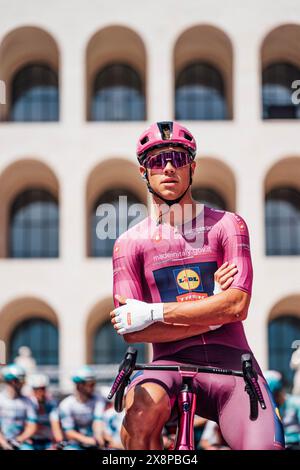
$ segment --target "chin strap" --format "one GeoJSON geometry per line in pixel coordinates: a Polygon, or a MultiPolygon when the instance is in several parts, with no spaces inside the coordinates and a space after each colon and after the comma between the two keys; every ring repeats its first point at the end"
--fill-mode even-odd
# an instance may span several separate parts
{"type": "MultiPolygon", "coordinates": [[[[190,166],[190,174],[189,183],[187,187],[183,193],[177,198],[173,200],[168,200],[164,198],[152,189],[152,188],[149,181],[147,170],[146,169],[145,177],[147,185],[147,187],[150,193],[151,193],[160,199],[166,204],[170,207],[175,204],[179,202],[184,197],[192,183],[192,175],[191,164],[190,166]]],[[[157,221],[157,225],[161,224],[161,220],[163,215],[161,210],[157,221]]]]}

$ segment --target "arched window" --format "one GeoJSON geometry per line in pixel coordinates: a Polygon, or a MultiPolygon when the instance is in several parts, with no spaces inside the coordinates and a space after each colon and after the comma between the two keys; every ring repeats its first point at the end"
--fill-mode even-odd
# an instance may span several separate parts
{"type": "Polygon", "coordinates": [[[296,89],[292,89],[292,84],[295,80],[299,80],[300,74],[300,68],[288,63],[274,63],[264,68],[262,78],[263,86],[262,90],[263,110],[263,119],[300,119],[300,104],[294,104],[292,100],[292,95],[296,89]]]}
{"type": "Polygon", "coordinates": [[[145,119],[145,99],[142,80],[137,72],[130,66],[126,64],[114,64],[104,67],[95,77],[93,89],[91,117],[92,121],[137,121],[145,119]]]}
{"type": "MultiPolygon", "coordinates": [[[[128,347],[128,344],[124,340],[124,339],[117,335],[110,322],[107,322],[99,328],[96,332],[94,336],[93,343],[93,360],[94,364],[116,364],[121,362],[128,347]]],[[[141,343],[137,344],[132,344],[133,347],[138,350],[138,362],[144,362],[146,357],[145,352],[145,345],[141,343]]]]}
{"type": "Polygon", "coordinates": [[[197,188],[193,189],[192,190],[192,195],[195,200],[207,205],[208,206],[213,208],[222,210],[226,210],[226,204],[222,196],[218,193],[212,189],[208,188],[195,187],[197,188]]]}
{"type": "Polygon", "coordinates": [[[176,81],[175,108],[175,115],[177,120],[223,120],[228,118],[223,78],[220,72],[213,66],[207,63],[194,63],[184,68],[180,73],[176,81]]]}
{"type": "Polygon", "coordinates": [[[294,341],[300,339],[300,319],[291,315],[284,315],[273,320],[269,323],[268,330],[269,358],[269,369],[281,371],[290,385],[292,386],[293,372],[289,367],[291,356],[294,351],[292,347],[294,341]]]}
{"type": "Polygon", "coordinates": [[[59,229],[59,213],[57,200],[47,191],[43,189],[31,189],[25,191],[18,195],[12,205],[10,215],[10,243],[9,256],[15,258],[47,258],[58,257],[59,229]]]}
{"type": "Polygon", "coordinates": [[[12,83],[12,92],[10,121],[28,122],[49,121],[58,121],[59,117],[59,100],[58,77],[56,72],[50,67],[44,64],[31,64],[25,66],[15,74],[12,83]]]}
{"type": "Polygon", "coordinates": [[[282,187],[270,191],[266,196],[265,211],[266,246],[266,255],[300,255],[300,192],[294,188],[282,187]]]}
{"type": "Polygon", "coordinates": [[[95,203],[91,219],[91,256],[98,257],[108,257],[112,256],[113,246],[117,237],[122,233],[128,229],[129,224],[132,224],[135,218],[139,216],[139,212],[134,215],[129,215],[130,207],[134,204],[142,204],[135,195],[126,189],[113,189],[105,192],[95,203]],[[104,207],[104,214],[97,215],[96,211],[100,206],[104,207]],[[110,204],[110,210],[108,211],[102,204],[110,204]],[[107,233],[109,233],[111,237],[103,238],[107,233]]]}
{"type": "Polygon", "coordinates": [[[18,325],[11,336],[9,352],[11,362],[18,356],[18,351],[21,346],[27,346],[31,349],[33,358],[35,359],[38,365],[58,365],[58,328],[45,319],[37,318],[31,318],[33,319],[26,320],[18,325]]]}

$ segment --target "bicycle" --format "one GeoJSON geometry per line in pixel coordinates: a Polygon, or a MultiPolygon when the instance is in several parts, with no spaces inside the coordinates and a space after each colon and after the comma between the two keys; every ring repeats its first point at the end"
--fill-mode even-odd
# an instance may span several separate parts
{"type": "Polygon", "coordinates": [[[137,350],[129,346],[126,352],[123,360],[120,365],[118,374],[115,379],[107,398],[110,400],[115,396],[114,405],[116,412],[122,412],[124,404],[124,395],[125,389],[130,382],[130,377],[134,371],[143,370],[172,371],[177,371],[181,374],[182,382],[181,389],[177,397],[178,417],[178,421],[176,439],[174,450],[194,450],[194,430],[193,426],[196,407],[196,393],[193,387],[193,379],[197,373],[207,373],[214,374],[231,375],[244,378],[245,384],[245,390],[249,396],[250,406],[250,420],[256,420],[258,416],[258,404],[262,409],[266,409],[266,405],[257,379],[258,376],[252,364],[252,359],[250,354],[243,354],[241,357],[242,370],[238,371],[205,366],[201,367],[190,365],[160,365],[136,364],[137,354],[137,350]]]}

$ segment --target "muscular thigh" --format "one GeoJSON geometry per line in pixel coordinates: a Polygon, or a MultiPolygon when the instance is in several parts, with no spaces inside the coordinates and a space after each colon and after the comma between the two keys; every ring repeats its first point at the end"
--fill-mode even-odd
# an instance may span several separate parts
{"type": "Polygon", "coordinates": [[[239,377],[233,378],[235,384],[228,399],[222,405],[219,410],[219,423],[223,437],[231,448],[235,450],[281,450],[284,446],[283,428],[274,406],[271,395],[264,379],[259,375],[259,382],[264,398],[266,405],[265,411],[259,407],[259,411],[258,418],[253,421],[250,418],[250,411],[249,398],[244,389],[245,387],[243,379],[239,377]]]}
{"type": "MultiPolygon", "coordinates": [[[[146,384],[156,384],[168,398],[170,408],[173,408],[175,402],[178,394],[181,388],[182,381],[180,373],[175,371],[149,371],[139,371],[132,376],[131,382],[127,389],[126,398],[126,407],[130,406],[130,402],[134,400],[134,396],[138,395],[132,391],[137,390],[137,386],[142,386],[143,384],[145,389],[146,384]]],[[[156,361],[150,364],[159,365],[178,365],[178,362],[166,361],[160,360],[162,361],[156,361]]]]}

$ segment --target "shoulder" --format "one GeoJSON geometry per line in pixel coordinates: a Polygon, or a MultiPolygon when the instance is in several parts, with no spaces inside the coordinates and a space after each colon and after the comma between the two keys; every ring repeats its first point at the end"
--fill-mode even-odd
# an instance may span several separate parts
{"type": "Polygon", "coordinates": [[[114,244],[113,253],[114,258],[136,254],[139,249],[147,239],[149,239],[151,235],[152,222],[150,217],[146,217],[146,218],[126,231],[121,234],[117,239],[114,244]]]}
{"type": "Polygon", "coordinates": [[[69,409],[74,405],[74,401],[75,397],[73,395],[69,395],[60,402],[59,407],[61,410],[65,410],[69,409]]]}
{"type": "Polygon", "coordinates": [[[20,397],[21,402],[26,406],[33,407],[34,407],[34,402],[32,398],[27,396],[24,396],[24,395],[20,397]]]}
{"type": "Polygon", "coordinates": [[[245,220],[242,216],[237,213],[228,211],[209,208],[209,214],[212,219],[218,224],[219,229],[224,231],[228,236],[231,233],[242,235],[248,235],[248,228],[245,220]]]}

